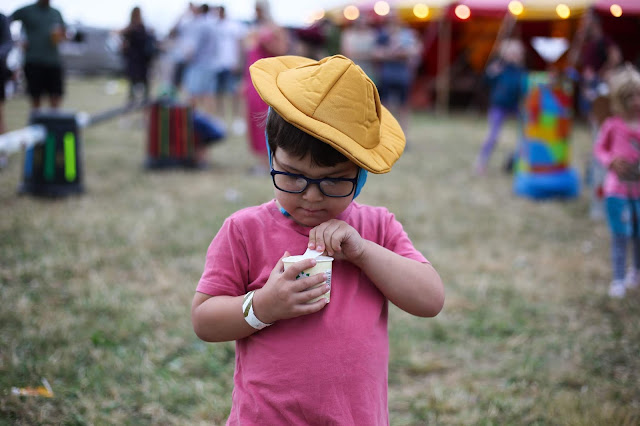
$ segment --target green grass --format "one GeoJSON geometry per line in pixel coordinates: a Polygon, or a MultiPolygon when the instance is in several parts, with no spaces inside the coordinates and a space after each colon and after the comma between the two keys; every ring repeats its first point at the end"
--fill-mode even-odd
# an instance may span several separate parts
{"type": "MultiPolygon", "coordinates": [[[[0,172],[0,405],[1,424],[223,424],[229,411],[234,359],[234,343],[206,344],[196,339],[190,324],[190,304],[210,240],[226,216],[237,209],[269,200],[273,194],[270,180],[245,174],[253,162],[243,137],[231,136],[209,152],[214,168],[205,172],[143,170],[146,131],[140,113],[84,129],[83,138],[86,194],[55,200],[16,194],[22,177],[21,153],[11,155],[9,167],[0,172]],[[43,377],[51,383],[55,398],[11,396],[11,387],[39,386],[43,377]]],[[[419,319],[392,308],[390,327],[389,407],[392,425],[446,424],[629,425],[640,424],[640,291],[631,292],[625,300],[611,300],[605,295],[610,277],[608,232],[604,223],[589,220],[586,191],[576,200],[537,202],[513,195],[511,177],[500,172],[501,161],[515,144],[516,128],[513,122],[504,131],[487,176],[478,180],[469,170],[487,129],[484,115],[456,114],[444,118],[423,112],[413,115],[409,149],[390,174],[370,177],[360,201],[389,207],[403,223],[416,246],[433,262],[444,280],[447,297],[443,312],[434,319],[419,319]]],[[[102,79],[70,80],[66,108],[93,113],[118,104],[126,94],[107,95],[102,79]]],[[[577,124],[572,139],[574,166],[582,172],[591,144],[585,125],[577,124]]],[[[5,103],[8,127],[13,130],[26,124],[27,103],[20,97],[5,103]]]]}

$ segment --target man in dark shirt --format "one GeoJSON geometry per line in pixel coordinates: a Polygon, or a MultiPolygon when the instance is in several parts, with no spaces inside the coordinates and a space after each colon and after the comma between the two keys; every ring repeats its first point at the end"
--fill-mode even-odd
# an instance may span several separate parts
{"type": "Polygon", "coordinates": [[[21,21],[26,38],[24,73],[27,83],[27,90],[31,99],[31,103],[33,110],[41,107],[41,97],[45,94],[49,96],[51,108],[56,108],[60,106],[64,90],[64,76],[62,63],[58,48],[59,43],[65,38],[65,24],[61,14],[57,9],[51,7],[49,0],[39,0],[35,3],[18,9],[10,16],[10,20],[21,21]]]}

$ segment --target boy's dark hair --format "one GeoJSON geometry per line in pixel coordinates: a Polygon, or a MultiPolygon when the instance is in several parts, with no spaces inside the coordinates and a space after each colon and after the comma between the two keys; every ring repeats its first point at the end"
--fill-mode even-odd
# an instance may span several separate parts
{"type": "Polygon", "coordinates": [[[286,121],[271,108],[267,117],[266,128],[266,132],[271,153],[274,154],[277,148],[281,148],[286,151],[292,156],[296,156],[301,159],[310,153],[312,162],[317,165],[323,167],[331,167],[350,160],[348,158],[328,144],[308,134],[286,121]]]}

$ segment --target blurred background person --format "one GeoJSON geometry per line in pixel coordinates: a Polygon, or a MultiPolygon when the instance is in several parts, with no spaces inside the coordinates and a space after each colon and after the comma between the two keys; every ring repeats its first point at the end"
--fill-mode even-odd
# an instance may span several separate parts
{"type": "Polygon", "coordinates": [[[149,98],[149,70],[153,59],[156,53],[156,47],[155,36],[145,28],[140,7],[134,7],[131,12],[129,25],[121,31],[122,41],[122,53],[125,60],[126,70],[126,76],[129,82],[129,95],[128,99],[130,103],[136,101],[138,89],[142,89],[142,99],[146,102],[149,98]]]}
{"type": "Polygon", "coordinates": [[[215,68],[218,50],[218,44],[216,38],[215,28],[218,20],[209,14],[209,8],[207,4],[199,5],[197,14],[190,26],[185,44],[185,53],[186,65],[183,80],[183,85],[190,105],[212,116],[216,114],[214,98],[216,78],[216,72],[215,68]]]}
{"type": "Polygon", "coordinates": [[[414,30],[404,24],[394,11],[387,15],[382,26],[377,34],[374,52],[374,57],[378,62],[378,82],[377,86],[381,102],[388,108],[397,119],[408,139],[410,112],[409,96],[422,50],[422,45],[414,30]]]}
{"type": "Polygon", "coordinates": [[[58,47],[60,42],[66,39],[66,26],[61,14],[58,10],[50,6],[49,0],[39,0],[35,3],[18,9],[10,17],[10,21],[20,21],[26,38],[24,47],[25,51],[24,74],[27,84],[27,91],[30,97],[32,109],[37,109],[41,107],[41,99],[43,95],[48,95],[51,108],[59,108],[64,94],[64,71],[58,47]]]}
{"type": "Polygon", "coordinates": [[[501,42],[498,53],[498,57],[490,62],[485,73],[485,77],[489,85],[490,94],[488,116],[488,134],[475,161],[474,170],[477,175],[484,175],[486,171],[489,161],[498,139],[499,134],[506,119],[518,116],[523,93],[524,80],[526,76],[526,70],[524,66],[525,58],[525,49],[523,43],[517,39],[506,39],[501,42]]]}
{"type": "Polygon", "coordinates": [[[185,49],[188,41],[190,39],[189,32],[192,27],[192,23],[198,14],[198,8],[193,2],[189,2],[187,8],[184,12],[178,19],[176,23],[169,32],[166,42],[167,46],[167,60],[170,64],[171,69],[169,73],[170,87],[167,91],[170,96],[177,96],[181,89],[186,65],[185,49]]]}
{"type": "Polygon", "coordinates": [[[245,25],[228,17],[224,6],[219,6],[218,11],[219,18],[215,26],[217,44],[216,65],[216,107],[219,115],[224,118],[228,114],[224,104],[229,104],[233,133],[240,134],[245,132],[246,126],[243,120],[238,92],[239,81],[242,75],[242,59],[243,55],[242,44],[247,32],[245,25]]]}
{"type": "MultiPolygon", "coordinates": [[[[6,132],[4,113],[4,103],[6,99],[6,86],[7,82],[11,77],[12,73],[7,64],[7,58],[13,46],[13,42],[10,30],[8,18],[4,14],[0,13],[0,135],[6,132]]],[[[8,154],[0,149],[0,170],[6,166],[8,162],[8,154]]]]}
{"type": "MultiPolygon", "coordinates": [[[[4,103],[6,99],[6,84],[13,74],[7,63],[7,59],[10,51],[13,47],[13,42],[8,18],[4,14],[0,13],[0,134],[5,133],[6,131],[4,116],[4,103]]],[[[2,159],[0,156],[0,167],[2,167],[2,159]]]]}
{"type": "MultiPolygon", "coordinates": [[[[586,116],[591,129],[592,137],[594,144],[598,133],[600,125],[609,113],[607,76],[618,66],[622,63],[622,55],[619,47],[604,33],[601,22],[595,14],[591,13],[586,16],[586,32],[584,44],[581,50],[579,65],[581,69],[579,92],[579,107],[582,113],[586,116]]],[[[604,198],[602,188],[606,170],[592,154],[586,163],[585,182],[589,190],[590,203],[589,216],[595,220],[602,220],[605,216],[604,198]]]]}
{"type": "Polygon", "coordinates": [[[295,54],[313,59],[319,60],[325,57],[335,55],[340,53],[340,38],[341,36],[339,27],[326,17],[314,21],[311,25],[294,30],[297,41],[295,49],[295,54]]]}
{"type": "Polygon", "coordinates": [[[255,5],[255,21],[249,31],[245,40],[246,59],[243,83],[246,105],[246,117],[250,150],[255,156],[257,164],[251,168],[250,172],[255,175],[264,175],[270,172],[264,129],[264,122],[268,108],[267,104],[263,101],[252,84],[249,72],[249,66],[259,59],[287,54],[289,47],[289,37],[285,30],[274,22],[271,15],[269,2],[265,0],[256,0],[255,5]]]}
{"type": "Polygon", "coordinates": [[[599,18],[592,13],[587,16],[585,41],[581,51],[579,65],[581,69],[580,92],[581,108],[588,118],[595,135],[599,126],[597,117],[594,116],[592,108],[593,101],[600,96],[607,94],[606,84],[608,75],[617,67],[622,64],[622,54],[618,45],[608,36],[604,32],[599,18]]]}
{"type": "Polygon", "coordinates": [[[374,83],[378,84],[377,70],[373,55],[376,48],[376,30],[370,25],[369,20],[363,13],[353,22],[344,28],[340,40],[340,50],[342,54],[350,59],[360,67],[374,83]]]}

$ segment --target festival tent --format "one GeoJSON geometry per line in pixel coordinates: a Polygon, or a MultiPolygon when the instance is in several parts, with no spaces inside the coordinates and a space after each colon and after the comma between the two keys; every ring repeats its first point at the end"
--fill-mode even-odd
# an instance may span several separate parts
{"type": "MultiPolygon", "coordinates": [[[[589,8],[592,0],[524,0],[520,1],[500,0],[460,0],[451,3],[446,14],[448,23],[442,25],[437,50],[448,50],[448,55],[443,52],[427,52],[425,63],[430,64],[427,71],[436,78],[435,90],[436,104],[441,111],[446,111],[451,103],[465,105],[484,102],[481,98],[486,92],[480,83],[485,67],[502,39],[509,36],[514,36],[522,40],[527,48],[527,68],[534,70],[544,70],[550,66],[547,56],[541,51],[534,48],[534,38],[541,45],[556,47],[564,44],[566,49],[571,42],[581,22],[581,18],[589,8]],[[564,4],[563,9],[558,9],[558,4],[564,4]]],[[[562,68],[566,66],[567,54],[553,58],[554,67],[562,68]]]]}
{"type": "Polygon", "coordinates": [[[386,9],[395,12],[403,21],[415,28],[422,34],[424,49],[418,76],[419,91],[427,91],[429,99],[434,99],[439,110],[446,111],[451,104],[467,106],[478,103],[482,104],[482,87],[479,83],[487,63],[497,47],[499,39],[511,35],[519,37],[527,47],[527,66],[532,70],[545,70],[551,66],[562,70],[575,65],[578,61],[580,46],[578,34],[586,15],[593,10],[600,16],[606,33],[621,46],[625,60],[634,61],[638,55],[640,32],[640,0],[407,0],[362,0],[352,2],[328,11],[325,15],[343,28],[350,23],[345,17],[348,8],[357,8],[358,13],[374,23],[381,17],[377,12],[386,9]],[[562,46],[568,51],[550,63],[540,51],[534,48],[534,39],[547,46],[562,46]],[[617,18],[612,15],[611,8],[616,3],[622,10],[622,16],[617,18]]]}
{"type": "Polygon", "coordinates": [[[604,33],[608,36],[620,47],[624,60],[632,62],[640,67],[640,0],[595,0],[592,6],[595,13],[600,20],[604,33]]]}

